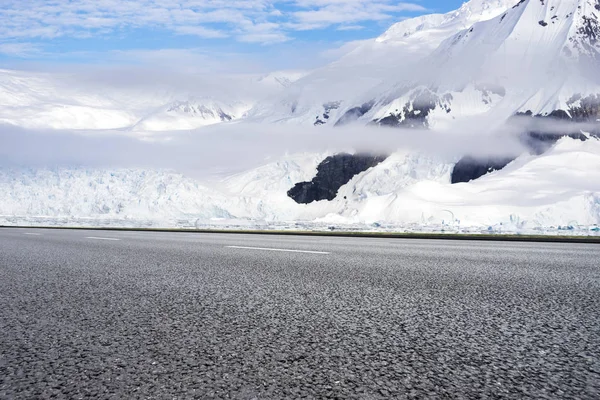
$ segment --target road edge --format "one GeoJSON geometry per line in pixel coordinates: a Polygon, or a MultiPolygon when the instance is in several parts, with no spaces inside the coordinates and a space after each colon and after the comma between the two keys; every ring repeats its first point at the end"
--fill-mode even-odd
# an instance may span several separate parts
{"type": "Polygon", "coordinates": [[[9,229],[39,229],[109,231],[181,233],[238,234],[291,236],[324,237],[343,237],[400,239],[459,240],[486,241],[521,242],[544,242],[567,243],[600,244],[600,236],[573,236],[539,235],[497,234],[489,234],[485,233],[475,234],[419,233],[379,232],[323,231],[264,230],[247,230],[167,228],[142,228],[108,227],[30,226],[10,226],[0,225],[0,228],[9,229]]]}

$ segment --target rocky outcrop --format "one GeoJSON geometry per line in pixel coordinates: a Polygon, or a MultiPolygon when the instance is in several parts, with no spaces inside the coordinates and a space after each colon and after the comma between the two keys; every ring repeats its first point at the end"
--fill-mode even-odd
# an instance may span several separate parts
{"type": "Polygon", "coordinates": [[[452,184],[469,182],[479,178],[491,172],[502,169],[511,162],[513,161],[513,158],[478,158],[467,156],[461,159],[454,167],[451,177],[451,182],[452,184]]]}
{"type": "Polygon", "coordinates": [[[333,126],[341,126],[349,124],[356,121],[361,117],[370,111],[374,105],[374,100],[369,102],[365,103],[360,106],[352,108],[346,111],[339,119],[333,126]]]}
{"type": "Polygon", "coordinates": [[[438,107],[443,108],[448,114],[451,110],[449,105],[452,100],[452,94],[447,94],[440,96],[427,89],[423,89],[414,93],[411,100],[405,104],[401,110],[396,110],[383,118],[373,121],[377,125],[389,127],[418,128],[429,128],[428,119],[429,114],[438,107]]]}
{"type": "Polygon", "coordinates": [[[533,154],[542,154],[557,142],[562,137],[568,136],[574,139],[582,140],[586,140],[587,136],[581,132],[584,131],[591,136],[600,137],[600,95],[591,95],[584,98],[580,95],[575,95],[567,102],[567,110],[557,109],[546,115],[534,115],[529,111],[522,113],[518,113],[515,118],[526,118],[525,131],[522,135],[521,140],[533,154]],[[547,132],[547,126],[552,126],[552,132],[547,132]],[[549,121],[552,125],[546,125],[549,121]]]}
{"type": "Polygon", "coordinates": [[[330,118],[330,114],[332,110],[336,110],[340,107],[341,103],[340,101],[332,101],[334,102],[330,102],[323,104],[323,112],[321,116],[316,116],[316,119],[314,123],[315,126],[323,125],[327,123],[327,122],[330,118]]]}
{"type": "Polygon", "coordinates": [[[291,189],[287,193],[290,198],[301,204],[308,204],[315,201],[326,200],[333,200],[337,195],[339,189],[348,182],[356,175],[380,163],[385,160],[388,156],[364,154],[354,154],[342,153],[328,157],[320,163],[317,169],[317,174],[313,180],[309,182],[302,182],[297,184],[291,189]]]}
{"type": "MultiPolygon", "coordinates": [[[[451,177],[452,184],[467,182],[477,179],[491,172],[501,170],[516,158],[514,157],[486,158],[481,158],[470,156],[464,156],[454,167],[451,177]]],[[[587,137],[581,133],[560,134],[531,131],[523,134],[521,140],[532,154],[538,155],[542,154],[552,147],[557,141],[563,137],[568,136],[574,139],[583,140],[587,140],[587,137]]]]}
{"type": "MultiPolygon", "coordinates": [[[[556,110],[546,115],[534,115],[530,111],[523,113],[519,113],[515,116],[513,121],[517,121],[521,118],[525,118],[524,131],[521,135],[520,140],[532,154],[540,155],[547,151],[560,139],[566,136],[579,140],[587,140],[587,136],[581,131],[584,126],[590,135],[600,137],[600,96],[596,95],[584,97],[576,94],[567,103],[567,110],[556,110]],[[548,132],[543,129],[547,122],[553,123],[553,132],[548,132]]],[[[515,159],[509,157],[492,159],[488,158],[478,158],[471,156],[465,156],[456,164],[451,177],[452,183],[468,182],[479,178],[491,172],[503,169],[507,165],[515,159]]]]}
{"type": "Polygon", "coordinates": [[[576,94],[569,99],[566,103],[566,110],[561,109],[555,110],[546,115],[539,114],[535,115],[530,111],[515,114],[517,117],[522,116],[532,117],[538,119],[554,119],[563,121],[567,121],[583,123],[595,123],[600,122],[600,94],[591,95],[584,97],[580,94],[576,94]]]}

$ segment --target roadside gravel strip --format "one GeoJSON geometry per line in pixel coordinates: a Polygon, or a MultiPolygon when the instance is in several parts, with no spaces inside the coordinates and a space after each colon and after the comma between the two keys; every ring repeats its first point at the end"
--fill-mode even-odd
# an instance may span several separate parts
{"type": "Polygon", "coordinates": [[[0,399],[70,398],[200,398],[267,399],[298,398],[382,399],[395,398],[507,398],[600,399],[600,246],[595,244],[527,243],[387,239],[66,230],[0,229],[0,399]]]}

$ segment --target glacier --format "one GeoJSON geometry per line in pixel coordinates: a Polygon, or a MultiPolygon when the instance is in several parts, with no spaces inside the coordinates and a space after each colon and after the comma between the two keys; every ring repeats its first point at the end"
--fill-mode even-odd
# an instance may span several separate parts
{"type": "Polygon", "coordinates": [[[286,156],[276,162],[217,181],[203,183],[171,171],[121,169],[3,169],[0,173],[0,224],[5,225],[31,224],[46,225],[60,223],[69,225],[92,226],[109,223],[116,226],[265,228],[324,229],[386,229],[396,231],[425,231],[530,233],[557,232],[568,226],[568,232],[591,233],[600,225],[600,140],[593,138],[583,141],[565,137],[542,156],[522,155],[505,168],[471,182],[453,185],[449,182],[454,160],[444,160],[411,151],[397,151],[382,163],[356,176],[341,188],[334,201],[320,201],[305,205],[296,203],[286,195],[295,182],[310,179],[316,172],[316,166],[327,154],[303,154],[286,156]]]}

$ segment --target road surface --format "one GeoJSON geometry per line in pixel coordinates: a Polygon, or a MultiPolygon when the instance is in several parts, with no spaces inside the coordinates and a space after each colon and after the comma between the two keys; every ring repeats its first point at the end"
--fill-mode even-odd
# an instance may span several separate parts
{"type": "Polygon", "coordinates": [[[391,239],[26,229],[0,229],[0,398],[223,398],[248,399],[317,398],[369,399],[404,398],[514,398],[596,399],[600,397],[600,245],[518,243],[391,239]]]}

